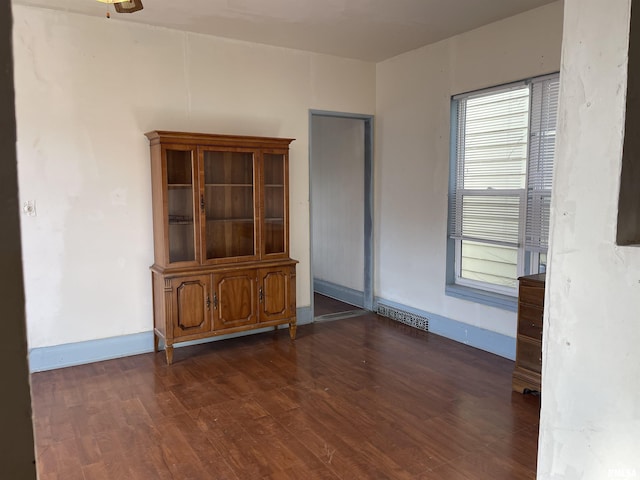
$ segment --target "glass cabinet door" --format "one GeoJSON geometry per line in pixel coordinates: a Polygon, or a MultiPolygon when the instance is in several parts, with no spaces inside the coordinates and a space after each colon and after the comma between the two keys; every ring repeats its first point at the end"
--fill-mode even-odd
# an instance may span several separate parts
{"type": "Polygon", "coordinates": [[[178,150],[165,148],[167,192],[168,236],[169,263],[196,261],[196,241],[197,237],[195,224],[194,205],[194,156],[192,150],[178,150]]]}
{"type": "Polygon", "coordinates": [[[285,215],[286,211],[285,158],[284,154],[265,153],[263,156],[264,170],[264,252],[266,255],[283,253],[286,251],[285,238],[286,220],[285,215]]]}
{"type": "Polygon", "coordinates": [[[206,261],[234,257],[256,256],[255,189],[255,165],[253,152],[222,151],[204,150],[202,156],[203,160],[204,188],[203,199],[205,224],[204,231],[205,247],[204,251],[206,261]]]}

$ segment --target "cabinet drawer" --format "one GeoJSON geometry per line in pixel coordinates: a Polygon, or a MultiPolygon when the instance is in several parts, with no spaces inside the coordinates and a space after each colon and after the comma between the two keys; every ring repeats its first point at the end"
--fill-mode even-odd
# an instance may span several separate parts
{"type": "Polygon", "coordinates": [[[544,302],[544,285],[536,286],[538,285],[529,285],[521,283],[519,290],[519,303],[525,303],[531,305],[542,307],[544,302]]]}
{"type": "Polygon", "coordinates": [[[518,314],[518,333],[538,340],[542,340],[543,314],[542,308],[524,304],[520,304],[518,314]]]}
{"type": "Polygon", "coordinates": [[[542,360],[541,349],[541,342],[531,339],[524,338],[519,335],[517,342],[517,366],[533,371],[537,373],[541,373],[542,360]]]}

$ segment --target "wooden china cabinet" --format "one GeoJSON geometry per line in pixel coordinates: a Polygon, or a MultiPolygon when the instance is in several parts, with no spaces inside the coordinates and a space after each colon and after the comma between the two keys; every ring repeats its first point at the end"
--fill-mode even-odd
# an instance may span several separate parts
{"type": "Polygon", "coordinates": [[[151,158],[154,247],[154,263],[151,267],[154,317],[154,345],[157,352],[160,338],[164,343],[167,363],[172,364],[174,344],[219,335],[287,324],[291,339],[295,339],[296,323],[295,260],[289,258],[288,151],[290,139],[153,131],[146,134],[150,142],[151,158]]]}

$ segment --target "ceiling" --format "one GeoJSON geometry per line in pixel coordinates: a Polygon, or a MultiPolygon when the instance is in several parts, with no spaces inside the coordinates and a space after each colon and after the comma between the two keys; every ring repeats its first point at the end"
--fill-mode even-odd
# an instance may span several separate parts
{"type": "Polygon", "coordinates": [[[144,10],[130,14],[118,14],[110,6],[111,20],[106,19],[107,5],[94,0],[12,0],[14,4],[35,6],[62,11],[105,17],[105,21],[123,20],[229,38],[376,62],[481,26],[552,2],[552,0],[143,0],[144,10]]]}

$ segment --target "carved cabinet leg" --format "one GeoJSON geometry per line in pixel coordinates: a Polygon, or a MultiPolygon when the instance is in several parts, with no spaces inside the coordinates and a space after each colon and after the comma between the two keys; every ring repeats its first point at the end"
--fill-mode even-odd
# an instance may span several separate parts
{"type": "Polygon", "coordinates": [[[291,340],[295,340],[297,327],[296,323],[289,323],[289,332],[291,340]]]}
{"type": "Polygon", "coordinates": [[[171,365],[173,360],[173,346],[167,346],[166,344],[165,349],[166,360],[168,365],[171,365]]]}

